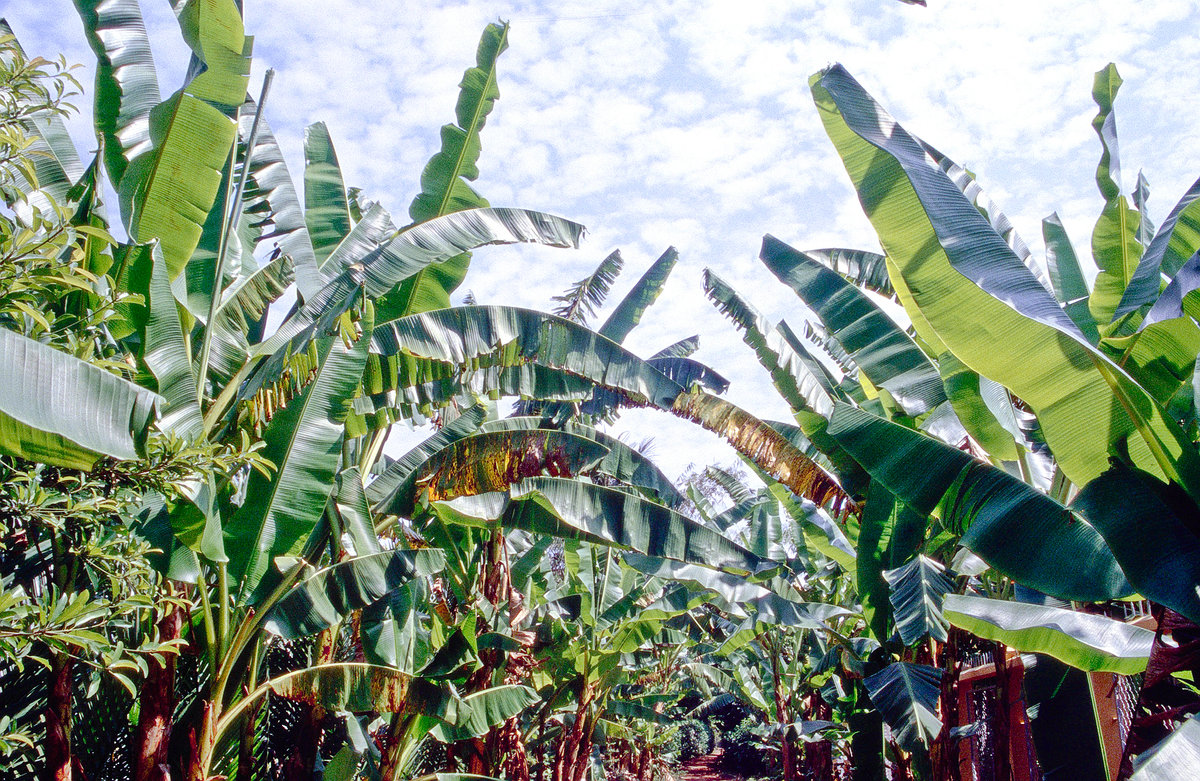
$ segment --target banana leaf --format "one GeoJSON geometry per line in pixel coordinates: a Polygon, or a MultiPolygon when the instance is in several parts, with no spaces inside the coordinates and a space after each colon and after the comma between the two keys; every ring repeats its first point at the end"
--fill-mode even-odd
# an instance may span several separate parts
{"type": "Polygon", "coordinates": [[[883,717],[900,747],[908,751],[927,750],[942,729],[942,724],[937,715],[942,669],[905,662],[895,662],[863,681],[875,706],[883,717]]]}
{"type": "Polygon", "coordinates": [[[452,722],[443,722],[434,727],[430,734],[444,744],[484,736],[494,727],[520,715],[523,711],[541,701],[536,692],[527,686],[510,684],[492,687],[464,696],[459,707],[458,718],[452,722]]]}
{"type": "Polygon", "coordinates": [[[446,521],[455,523],[500,524],[506,527],[623,548],[656,557],[694,563],[743,575],[779,567],[739,545],[669,509],[621,491],[576,481],[550,477],[527,478],[511,488],[507,494],[488,494],[435,503],[432,508],[446,521]]]}
{"type": "Polygon", "coordinates": [[[879,481],[873,481],[869,487],[860,522],[855,565],[855,585],[867,625],[875,639],[882,643],[890,639],[893,620],[890,587],[884,575],[885,571],[894,570],[916,553],[924,542],[927,519],[896,499],[879,481]]]}
{"type": "MultiPolygon", "coordinates": [[[[442,148],[430,159],[421,175],[421,191],[410,204],[409,214],[414,223],[420,223],[455,212],[489,206],[488,201],[475,192],[468,183],[479,177],[477,165],[481,150],[480,133],[499,94],[496,61],[507,46],[507,23],[499,25],[491,23],[485,28],[477,48],[476,65],[464,73],[456,106],[456,124],[446,124],[441,131],[442,148]]],[[[449,296],[462,282],[471,258],[467,252],[443,262],[429,266],[404,281],[380,303],[381,317],[403,316],[450,306],[449,296]]]]}
{"type": "Polygon", "coordinates": [[[600,334],[618,343],[623,343],[627,335],[639,322],[644,313],[657,299],[678,259],[678,253],[674,247],[669,247],[650,267],[621,301],[598,330],[600,334]]]}
{"type": "Polygon", "coordinates": [[[147,437],[162,397],[77,358],[9,330],[0,328],[0,450],[8,455],[72,469],[90,470],[102,455],[122,459],[145,458],[147,437]]]}
{"type": "Polygon", "coordinates": [[[1200,469],[1193,446],[1141,387],[1089,343],[1052,296],[1028,270],[1004,240],[940,168],[930,164],[925,148],[887,115],[843,68],[836,66],[813,76],[811,85],[826,130],[834,142],[894,268],[911,297],[938,339],[973,370],[1008,387],[1035,411],[1046,441],[1068,479],[1081,486],[1107,469],[1111,447],[1125,447],[1137,466],[1178,479],[1189,491],[1200,497],[1200,469]]]}
{"type": "Polygon", "coordinates": [[[1096,175],[1097,184],[1106,203],[1092,235],[1093,256],[1099,269],[1089,300],[1089,309],[1098,324],[1105,325],[1111,321],[1139,264],[1143,248],[1138,239],[1141,215],[1121,193],[1120,172],[1114,103],[1122,81],[1114,64],[1110,63],[1095,74],[1092,96],[1099,109],[1091,124],[1101,140],[1102,152],[1096,175]]]}
{"type": "Polygon", "coordinates": [[[1112,469],[1082,489],[1072,503],[1072,508],[1084,515],[1102,536],[1135,590],[1149,599],[1164,605],[1196,622],[1200,617],[1200,595],[1195,587],[1200,581],[1200,525],[1197,521],[1196,506],[1175,487],[1168,487],[1146,474],[1115,464],[1112,469]]]}
{"type": "Polygon", "coordinates": [[[618,345],[581,326],[553,315],[510,307],[469,306],[411,315],[376,327],[372,352],[395,357],[396,386],[408,387],[434,381],[455,385],[463,370],[536,363],[567,371],[597,384],[622,391],[638,401],[666,408],[684,389],[618,345]]]}
{"type": "MultiPolygon", "coordinates": [[[[685,498],[666,475],[648,458],[615,437],[603,433],[594,428],[573,422],[565,422],[561,427],[562,431],[591,439],[610,451],[596,466],[597,470],[628,484],[648,490],[656,501],[677,510],[685,502],[685,498]]],[[[546,428],[543,419],[535,417],[511,417],[483,423],[479,430],[487,432],[546,428]]]]}
{"type": "Polygon", "coordinates": [[[948,625],[943,613],[942,601],[954,590],[954,583],[946,573],[943,565],[920,554],[905,565],[882,573],[890,588],[890,598],[897,629],[905,646],[912,646],[927,636],[941,642],[946,642],[948,625]]]}
{"type": "Polygon", "coordinates": [[[1200,179],[1197,179],[1174,207],[1147,247],[1116,311],[1116,316],[1121,317],[1139,308],[1153,304],[1157,300],[1162,275],[1173,278],[1193,254],[1200,249],[1200,179]]]}
{"type": "Polygon", "coordinates": [[[696,352],[699,348],[699,335],[694,335],[674,343],[652,355],[650,360],[673,357],[684,358],[688,357],[696,352]]]}
{"type": "Polygon", "coordinates": [[[238,587],[238,602],[245,605],[262,585],[276,556],[296,555],[324,512],[331,493],[339,460],[349,402],[359,383],[366,360],[372,322],[369,306],[359,324],[363,334],[352,344],[346,344],[340,334],[323,337],[316,345],[311,380],[301,393],[275,414],[263,433],[263,456],[276,465],[269,477],[257,471],[252,472],[246,492],[246,499],[229,520],[224,533],[239,544],[230,547],[229,573],[238,587]]]}
{"type": "Polygon", "coordinates": [[[350,232],[352,225],[344,182],[334,147],[325,122],[316,122],[305,129],[304,144],[306,164],[304,174],[304,222],[317,266],[323,269],[329,256],[350,232]]]}
{"type": "Polygon", "coordinates": [[[1043,219],[1042,227],[1046,250],[1046,261],[1052,287],[1056,297],[1070,318],[1093,344],[1100,340],[1096,322],[1087,307],[1090,290],[1083,274],[1077,255],[1057,212],[1043,219]]]}
{"type": "Polygon", "coordinates": [[[1194,776],[1196,766],[1200,766],[1200,715],[1193,715],[1188,718],[1166,738],[1137,757],[1130,781],[1186,781],[1194,776]]]}
{"type": "MultiPolygon", "coordinates": [[[[287,256],[296,272],[295,279],[299,293],[306,300],[320,288],[320,275],[301,204],[278,142],[265,118],[261,116],[253,150],[249,152],[250,165],[237,230],[244,246],[256,248],[263,242],[271,241],[278,253],[287,256]]],[[[247,96],[239,122],[239,136],[244,146],[248,141],[260,107],[247,96]]],[[[240,165],[245,165],[244,154],[240,165]]]]}
{"type": "Polygon", "coordinates": [[[301,581],[277,602],[265,623],[266,630],[288,640],[315,634],[345,619],[350,612],[373,604],[414,578],[432,575],[445,567],[445,555],[439,550],[393,550],[352,558],[321,570],[301,581]]]}
{"type": "Polygon", "coordinates": [[[943,528],[962,536],[961,543],[998,570],[1024,585],[1063,599],[1095,601],[1125,597],[1134,592],[1100,532],[1084,518],[1003,471],[977,461],[969,455],[912,430],[841,403],[831,418],[829,432],[890,492],[921,515],[939,512],[943,528]],[[1064,561],[1072,561],[1072,567],[1062,567],[1064,561]]]}
{"type": "Polygon", "coordinates": [[[824,248],[826,249],[805,250],[803,254],[842,276],[848,282],[861,289],[865,289],[889,298],[895,298],[895,292],[887,272],[885,256],[869,251],[838,248],[824,248]]]}
{"type": "Polygon", "coordinates": [[[1022,653],[1045,653],[1077,669],[1094,672],[1109,672],[1121,675],[1134,675],[1145,670],[1155,635],[1152,631],[1101,616],[1061,608],[961,595],[948,594],[943,602],[943,613],[948,623],[982,638],[999,642],[1022,653]]]}
{"type": "Polygon", "coordinates": [[[105,166],[114,188],[119,189],[130,161],[151,150],[150,112],[161,100],[156,72],[148,39],[138,0],[74,0],[83,24],[85,36],[97,59],[94,107],[94,122],[103,152],[105,166]]]}
{"type": "Polygon", "coordinates": [[[551,300],[560,303],[553,309],[554,314],[585,326],[589,317],[594,315],[596,308],[602,306],[605,299],[623,267],[624,261],[619,250],[615,250],[600,262],[590,275],[573,284],[571,288],[551,300]]]}
{"type": "Polygon", "coordinates": [[[864,294],[837,274],[769,235],[764,237],[760,258],[772,273],[791,288],[814,312],[873,385],[887,389],[907,415],[917,416],[945,401],[945,394],[935,366],[898,325],[864,294]]]}
{"type": "Polygon", "coordinates": [[[487,431],[466,436],[448,444],[414,469],[406,480],[374,504],[377,512],[408,517],[416,511],[419,500],[431,502],[506,490],[511,485],[525,478],[544,474],[573,477],[593,467],[609,453],[608,449],[593,440],[565,432],[536,430],[487,431]]]}
{"type": "Polygon", "coordinates": [[[413,448],[400,458],[389,462],[385,468],[365,489],[367,501],[373,506],[378,504],[397,492],[400,486],[408,480],[422,464],[449,445],[458,440],[475,432],[485,420],[487,413],[486,407],[481,404],[464,410],[461,415],[413,448]]]}
{"type": "Polygon", "coordinates": [[[175,298],[172,292],[164,259],[158,245],[154,243],[150,248],[153,261],[149,288],[148,317],[145,328],[145,350],[142,357],[158,383],[158,390],[162,398],[160,429],[173,433],[185,442],[193,442],[202,435],[203,422],[197,396],[197,381],[175,298]]]}
{"type": "MultiPolygon", "coordinates": [[[[286,699],[322,706],[329,711],[402,713],[423,715],[453,721],[460,718],[461,701],[447,684],[435,685],[387,667],[354,662],[341,662],[314,666],[281,675],[267,681],[256,692],[269,692],[286,699]]],[[[253,699],[254,694],[238,703],[242,708],[253,699]]],[[[232,720],[237,714],[231,711],[226,718],[232,720]]]]}

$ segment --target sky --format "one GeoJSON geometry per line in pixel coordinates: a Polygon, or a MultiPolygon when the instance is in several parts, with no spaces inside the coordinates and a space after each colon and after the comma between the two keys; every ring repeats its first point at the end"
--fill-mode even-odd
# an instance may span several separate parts
{"type": "MultiPolygon", "coordinates": [[[[1150,183],[1149,212],[1157,225],[1200,173],[1200,4],[1193,0],[929,0],[926,8],[888,0],[601,0],[421,2],[390,0],[245,0],[246,31],[255,37],[251,91],[257,95],[266,67],[276,70],[266,112],[295,179],[303,175],[303,127],[318,120],[329,126],[347,183],[388,208],[402,225],[425,163],[439,146],[439,126],[452,121],[459,82],[487,22],[510,21],[509,48],[498,61],[500,97],[483,131],[477,190],[494,204],[543,210],[582,222],[589,233],[580,251],[528,247],[480,249],[456,301],[471,290],[480,303],[550,309],[552,297],[589,273],[611,250],[620,248],[627,264],[609,299],[610,309],[668,245],[677,247],[681,258],[664,293],[625,344],[643,357],[693,333],[701,336],[699,358],[731,380],[729,399],[764,418],[788,419],[787,409],[735,329],[704,298],[701,273],[711,267],[773,320],[803,323],[803,306],[756,258],[767,232],[798,248],[845,247],[878,250],[878,241],[821,126],[807,86],[810,74],[840,61],[902,125],[969,170],[1012,220],[1037,257],[1043,256],[1040,219],[1057,210],[1083,256],[1102,203],[1093,178],[1101,147],[1091,126],[1093,73],[1114,61],[1124,81],[1116,105],[1123,185],[1130,192],[1141,169],[1150,183]]],[[[94,67],[71,0],[0,0],[0,8],[28,52],[84,64],[77,75],[88,89],[71,132],[83,152],[95,149],[87,107],[94,67]]],[[[614,430],[637,442],[653,436],[651,455],[673,477],[692,464],[729,463],[736,457],[714,437],[660,412],[626,413],[614,430]]],[[[167,0],[142,0],[164,95],[180,86],[188,60],[167,0]]]]}

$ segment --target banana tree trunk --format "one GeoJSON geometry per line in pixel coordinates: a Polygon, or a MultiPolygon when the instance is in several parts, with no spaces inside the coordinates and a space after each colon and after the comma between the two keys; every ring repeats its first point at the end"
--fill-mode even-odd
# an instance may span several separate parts
{"type": "Polygon", "coordinates": [[[576,717],[569,731],[566,731],[557,748],[551,776],[552,781],[579,781],[587,769],[590,760],[591,748],[591,723],[590,713],[593,696],[590,686],[585,684],[576,712],[576,717]]]}
{"type": "Polygon", "coordinates": [[[760,644],[771,655],[772,681],[772,687],[775,710],[776,723],[781,726],[780,736],[783,773],[783,781],[796,781],[796,759],[788,730],[785,725],[790,723],[786,694],[781,680],[780,667],[780,656],[778,648],[764,634],[760,639],[760,644]]]}
{"type": "Polygon", "coordinates": [[[1010,690],[1007,663],[1007,647],[998,641],[993,643],[994,664],[996,669],[996,705],[993,718],[995,777],[999,779],[1012,779],[1012,772],[1010,750],[1011,739],[1010,718],[1010,690]]]}
{"type": "MultiPolygon", "coordinates": [[[[160,662],[151,661],[149,671],[139,697],[139,716],[134,748],[134,781],[168,781],[170,776],[168,765],[168,754],[175,703],[175,683],[176,659],[172,653],[161,657],[160,662]]],[[[184,612],[175,604],[169,603],[163,607],[157,626],[159,639],[164,642],[181,638],[184,612]]]]}
{"type": "MultiPolygon", "coordinates": [[[[804,750],[806,768],[805,778],[814,781],[833,781],[834,775],[832,748],[831,742],[827,740],[812,741],[806,744],[804,750]]],[[[819,691],[813,691],[809,698],[808,717],[814,721],[830,720],[832,715],[832,707],[825,702],[819,691]]]]}
{"type": "Polygon", "coordinates": [[[959,757],[956,745],[951,736],[951,731],[960,725],[958,706],[958,682],[962,665],[959,659],[958,646],[962,631],[955,627],[950,627],[947,641],[941,648],[941,654],[931,653],[930,665],[940,667],[945,671],[941,680],[941,691],[940,700],[943,711],[943,727],[930,749],[930,756],[935,781],[960,781],[959,757]]]}
{"type": "Polygon", "coordinates": [[[45,717],[47,734],[45,746],[46,763],[41,777],[47,781],[73,781],[73,759],[71,749],[71,733],[72,659],[65,654],[55,652],[51,658],[50,683],[45,717]]]}

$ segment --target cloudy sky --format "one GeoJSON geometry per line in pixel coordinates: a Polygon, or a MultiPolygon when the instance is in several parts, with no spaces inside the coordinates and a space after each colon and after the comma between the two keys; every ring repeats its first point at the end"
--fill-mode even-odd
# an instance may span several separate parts
{"type": "MultiPolygon", "coordinates": [[[[806,85],[810,73],[840,61],[903,125],[973,172],[1040,256],[1040,219],[1057,209],[1082,255],[1101,204],[1093,177],[1100,146],[1090,126],[1092,74],[1113,60],[1125,81],[1116,105],[1125,188],[1131,188],[1141,168],[1151,184],[1150,212],[1157,224],[1200,173],[1200,53],[1200,6],[1193,0],[1014,0],[1002,3],[930,0],[928,9],[888,0],[599,0],[424,2],[401,0],[245,0],[246,31],[255,36],[253,92],[268,66],[277,72],[266,112],[296,178],[303,173],[303,127],[319,119],[329,125],[347,181],[403,218],[443,124],[452,120],[458,82],[488,21],[510,21],[510,47],[499,62],[501,98],[485,128],[477,189],[493,203],[545,210],[583,222],[590,231],[582,251],[505,247],[479,251],[460,295],[471,289],[480,302],[549,308],[549,299],[619,247],[627,268],[609,301],[613,304],[669,244],[679,248],[681,259],[664,294],[626,343],[644,356],[693,333],[701,334],[701,358],[732,379],[730,398],[764,417],[786,417],[787,411],[731,325],[704,300],[700,274],[710,266],[772,318],[801,322],[801,306],[756,260],[762,234],[771,233],[799,248],[879,246],[817,117],[806,85]]],[[[84,63],[80,78],[91,90],[91,59],[71,0],[1,0],[0,7],[28,51],[84,63]]],[[[655,459],[672,475],[694,462],[731,461],[733,453],[691,426],[648,411],[623,419],[638,441],[653,435],[655,459]]],[[[165,94],[180,84],[188,60],[167,0],[142,0],[165,94]]],[[[87,119],[71,127],[82,151],[95,148],[87,119]]]]}

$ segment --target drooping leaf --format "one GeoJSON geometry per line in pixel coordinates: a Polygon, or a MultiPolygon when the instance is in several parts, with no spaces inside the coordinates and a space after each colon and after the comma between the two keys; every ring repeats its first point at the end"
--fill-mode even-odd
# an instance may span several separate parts
{"type": "Polygon", "coordinates": [[[431,733],[438,740],[447,743],[486,735],[491,728],[519,715],[526,709],[540,702],[537,692],[526,686],[509,684],[492,687],[464,696],[458,710],[458,718],[451,722],[445,722],[436,726],[431,733]]]}
{"type": "Polygon", "coordinates": [[[1094,348],[976,208],[938,168],[929,164],[924,147],[891,119],[841,67],[835,67],[814,76],[812,86],[827,131],[837,147],[898,276],[940,341],[972,369],[1008,387],[1036,412],[1045,439],[1067,477],[1080,486],[1105,470],[1112,445],[1126,446],[1135,464],[1158,473],[1169,473],[1200,496],[1196,455],[1184,436],[1137,384],[1094,348]],[[1012,345],[1012,349],[996,350],[997,344],[1012,345]]]}
{"type": "Polygon", "coordinates": [[[122,459],[143,458],[150,426],[161,399],[156,394],[77,358],[7,329],[0,328],[0,450],[9,455],[73,469],[89,470],[102,455],[122,459]]]}
{"type": "MultiPolygon", "coordinates": [[[[556,427],[566,432],[591,439],[608,449],[608,453],[596,466],[599,471],[631,485],[647,489],[661,503],[675,510],[685,502],[685,498],[666,475],[645,455],[616,438],[591,427],[569,421],[556,427]]],[[[509,430],[547,428],[542,418],[535,417],[511,417],[484,423],[480,426],[480,431],[505,431],[509,430]]]]}
{"type": "Polygon", "coordinates": [[[771,236],[765,236],[760,257],[769,270],[792,289],[817,315],[833,336],[875,386],[885,388],[909,415],[918,415],[931,409],[945,400],[944,391],[935,366],[898,325],[858,289],[835,273],[771,236]]]}
{"type": "Polygon", "coordinates": [[[851,284],[889,298],[894,298],[895,292],[887,272],[885,256],[869,251],[840,248],[828,248],[824,249],[805,250],[803,254],[839,274],[851,284]]]}
{"type": "Polygon", "coordinates": [[[1089,601],[1126,597],[1133,591],[1098,530],[1060,504],[1003,471],[977,461],[969,455],[912,430],[841,403],[832,416],[829,431],[874,478],[918,513],[927,515],[937,510],[943,526],[962,537],[962,544],[1004,574],[1025,585],[1061,598],[1089,601]],[[1065,559],[1075,564],[1068,569],[1060,565],[1065,559]]]}
{"type": "Polygon", "coordinates": [[[989,408],[981,393],[981,381],[986,381],[960,361],[954,354],[949,352],[939,356],[937,364],[947,395],[957,417],[966,430],[991,456],[1006,461],[1016,461],[1019,456],[1018,446],[1012,435],[989,408]]]}
{"type": "Polygon", "coordinates": [[[954,584],[941,564],[920,554],[905,565],[882,573],[890,588],[890,596],[897,629],[905,646],[912,646],[927,636],[944,643],[947,637],[947,623],[942,611],[942,601],[954,588],[954,584]]]}
{"type": "Polygon", "coordinates": [[[420,498],[430,502],[506,490],[511,485],[526,478],[545,474],[557,477],[573,477],[592,467],[609,453],[607,448],[587,438],[564,432],[536,430],[486,431],[457,439],[432,455],[390,494],[377,501],[375,507],[378,512],[404,516],[412,515],[420,498]]]}
{"type": "Polygon", "coordinates": [[[815,462],[767,424],[728,401],[697,390],[678,394],[670,409],[672,414],[694,422],[722,437],[736,450],[789,489],[796,496],[807,498],[819,506],[829,506],[834,514],[845,512],[856,513],[858,508],[853,498],[815,462]]]}
{"type": "Polygon", "coordinates": [[[560,303],[553,310],[554,314],[582,325],[586,325],[588,318],[594,315],[597,308],[602,306],[613,284],[623,268],[624,262],[619,250],[614,250],[586,277],[576,282],[561,295],[554,296],[552,300],[560,303]]]}
{"type": "Polygon", "coordinates": [[[1132,675],[1144,671],[1154,638],[1153,631],[1104,617],[1062,608],[952,594],[947,594],[944,601],[943,612],[949,623],[982,638],[999,642],[1022,653],[1045,653],[1073,667],[1087,671],[1132,675]]]}
{"type": "Polygon", "coordinates": [[[602,326],[598,329],[600,334],[618,343],[623,343],[627,335],[640,321],[643,314],[657,299],[677,261],[678,253],[673,246],[669,248],[652,264],[616,307],[602,326]]]}
{"type": "Polygon", "coordinates": [[[1129,781],[1185,781],[1193,776],[1196,768],[1200,763],[1200,715],[1192,715],[1167,737],[1138,757],[1135,763],[1135,770],[1129,781]]]}
{"type": "Polygon", "coordinates": [[[550,477],[527,478],[512,488],[507,496],[496,494],[467,497],[437,504],[434,509],[446,520],[458,522],[472,519],[478,523],[501,523],[507,527],[624,548],[652,556],[700,564],[741,574],[777,567],[709,529],[663,506],[652,503],[625,492],[576,481],[550,477]]]}
{"type": "Polygon", "coordinates": [[[262,685],[280,697],[321,706],[330,711],[402,713],[427,715],[450,720],[457,720],[460,701],[446,685],[438,686],[387,667],[354,662],[341,662],[314,666],[277,676],[262,685]]]}
{"type": "Polygon", "coordinates": [[[1101,534],[1132,585],[1139,593],[1195,621],[1200,618],[1200,598],[1195,585],[1200,582],[1200,523],[1197,523],[1195,505],[1153,478],[1125,467],[1115,467],[1082,489],[1071,507],[1086,516],[1101,534]]]}
{"type": "Polygon", "coordinates": [[[477,430],[486,417],[487,411],[485,405],[476,405],[466,410],[458,417],[413,448],[400,458],[390,462],[380,475],[373,480],[365,489],[368,502],[373,505],[380,503],[388,496],[394,494],[403,483],[424,463],[435,454],[457,440],[469,435],[477,430]]]}
{"type": "Polygon", "coordinates": [[[149,43],[138,0],[74,0],[83,24],[85,36],[97,59],[94,108],[94,123],[103,151],[105,166],[114,187],[119,188],[129,162],[150,150],[150,112],[160,101],[159,87],[149,43]]]}
{"type": "Polygon", "coordinates": [[[393,550],[352,558],[321,570],[298,583],[275,606],[265,625],[266,630],[289,640],[314,634],[345,619],[351,611],[369,606],[414,578],[432,575],[445,567],[445,556],[441,550],[393,550]]]}
{"type": "Polygon", "coordinates": [[[942,669],[904,662],[895,662],[863,680],[872,702],[882,715],[900,746],[909,751],[928,748],[941,731],[942,724],[937,715],[942,669]]]}

